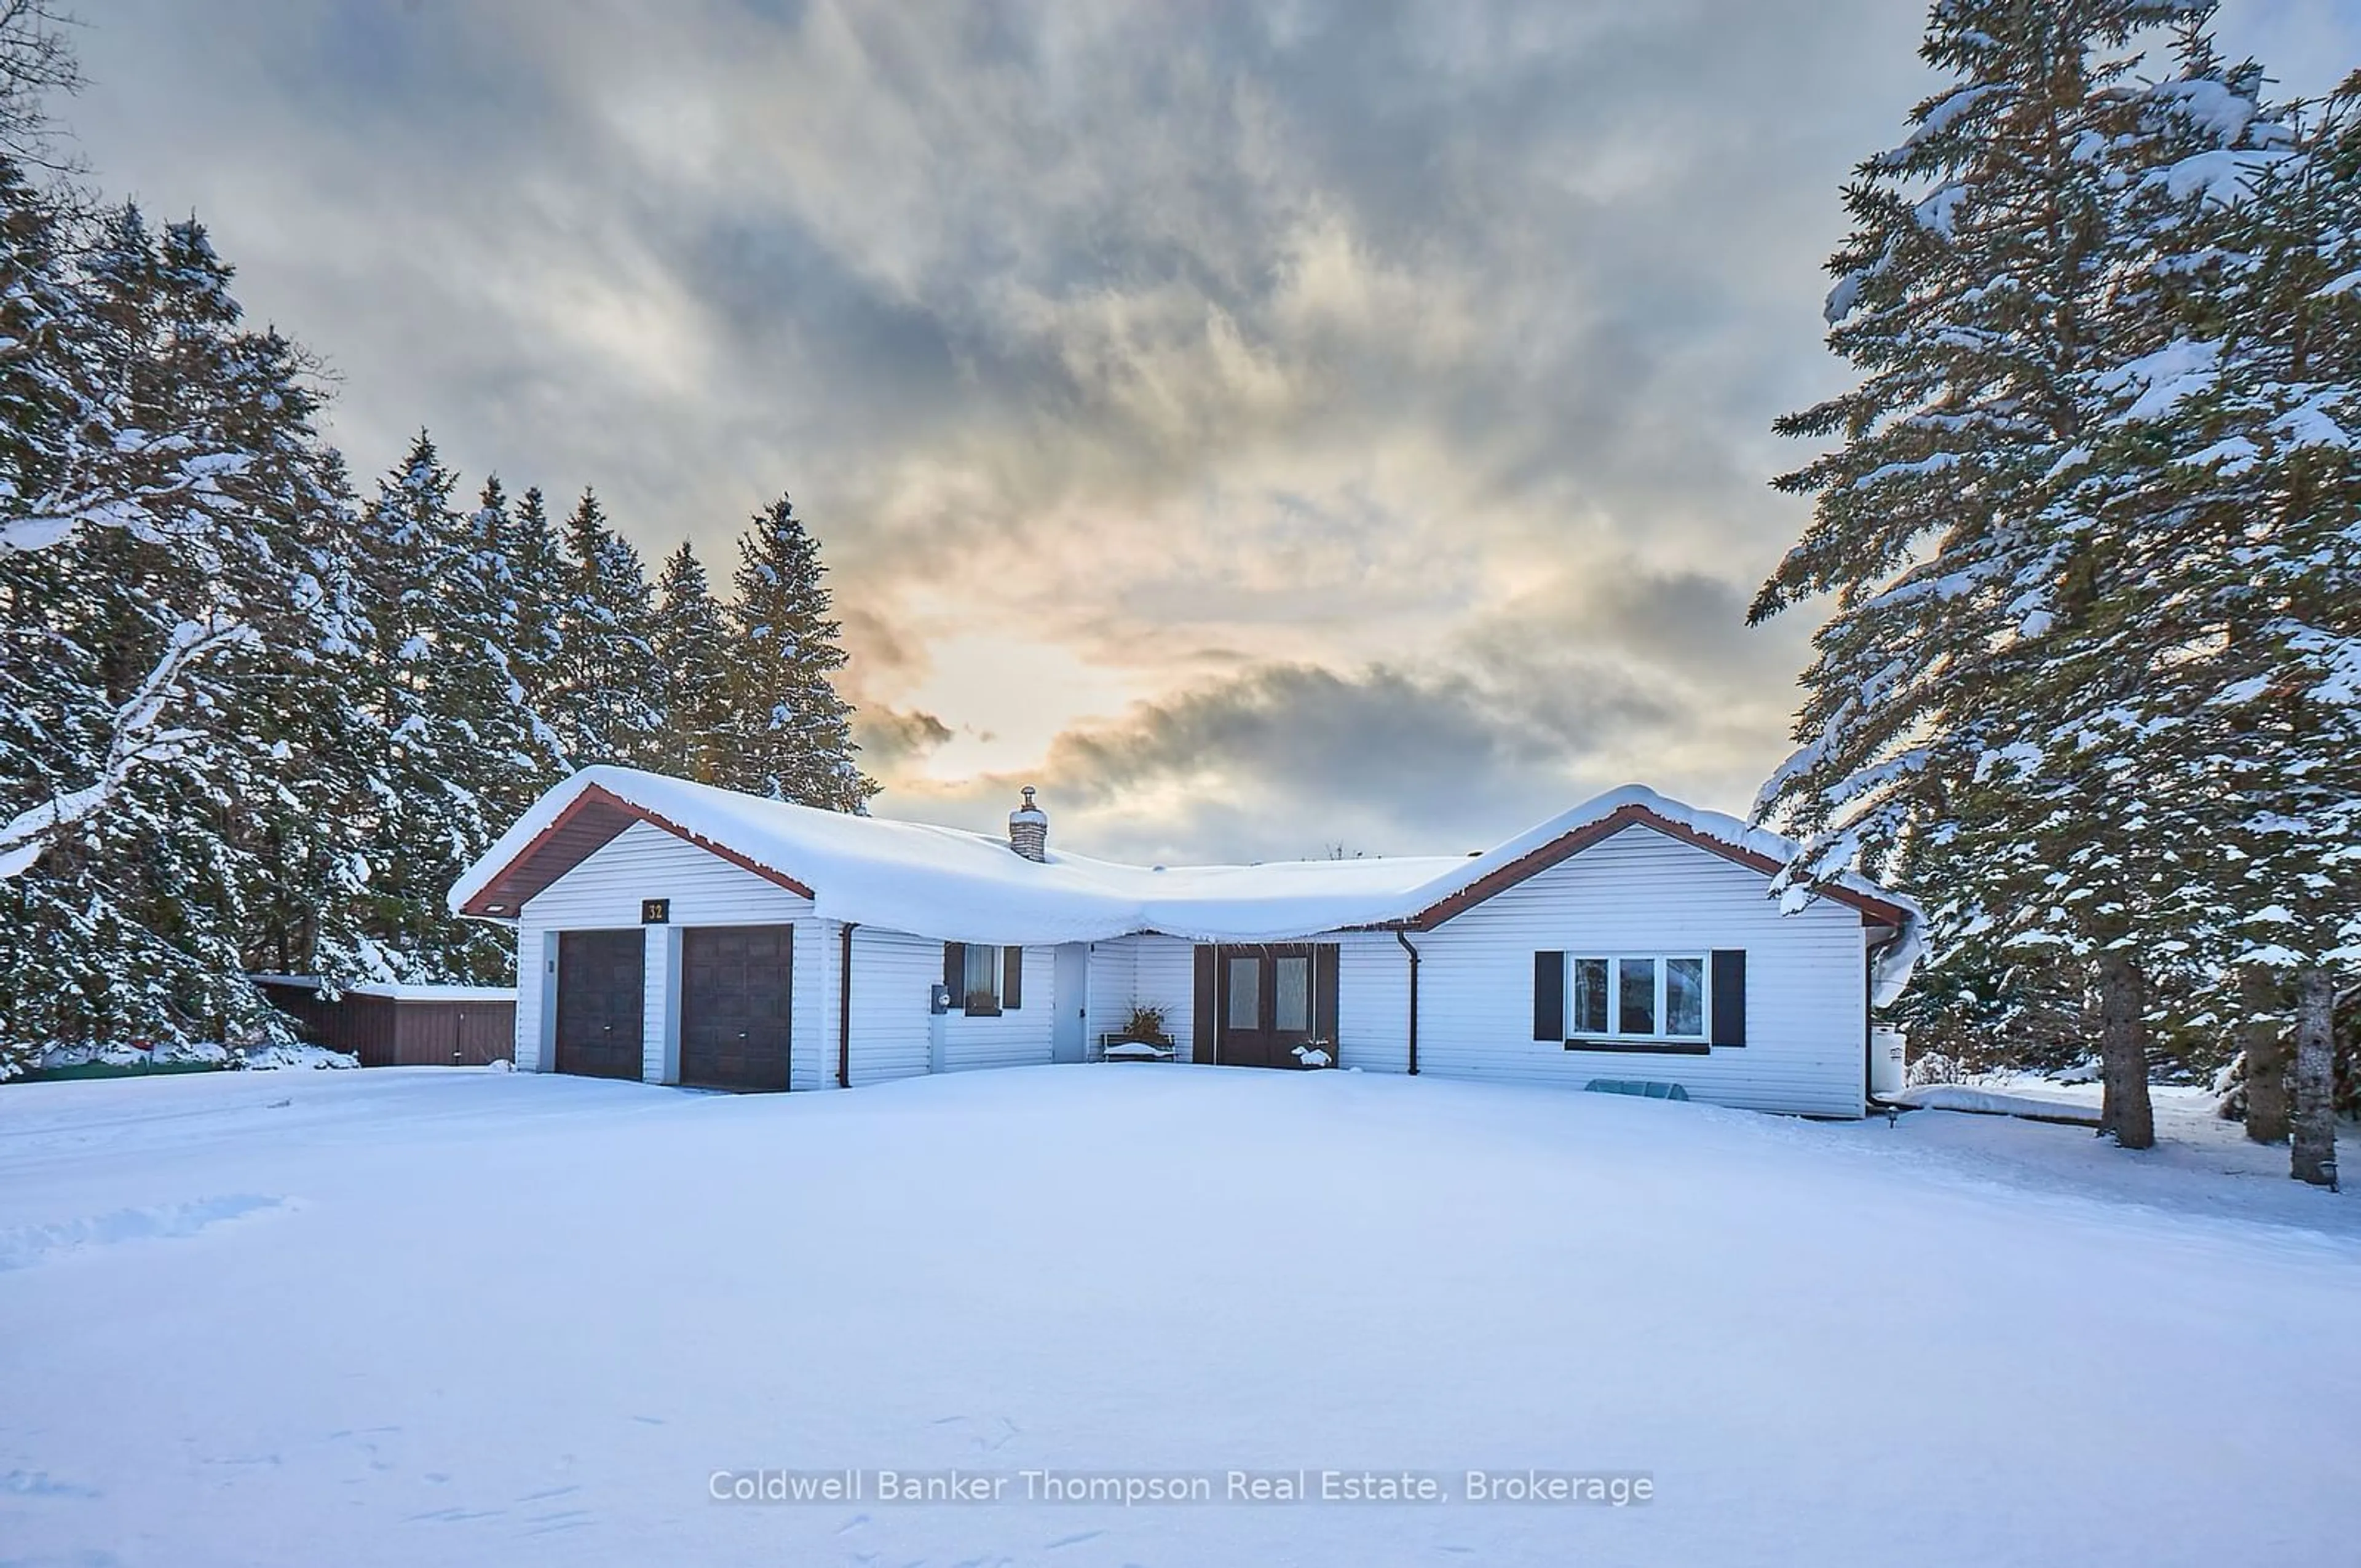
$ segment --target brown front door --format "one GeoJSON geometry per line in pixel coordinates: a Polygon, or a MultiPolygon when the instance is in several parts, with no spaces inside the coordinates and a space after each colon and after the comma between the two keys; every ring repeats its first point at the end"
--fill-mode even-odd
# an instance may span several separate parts
{"type": "Polygon", "coordinates": [[[1310,944],[1223,947],[1217,951],[1215,1003],[1220,1025],[1216,1060],[1226,1065],[1294,1069],[1306,1065],[1295,1051],[1330,1035],[1322,1025],[1315,947],[1310,944]]]}
{"type": "Polygon", "coordinates": [[[644,932],[638,930],[570,931],[560,933],[555,1053],[557,1072],[638,1080],[642,1075],[644,999],[644,932]]]}
{"type": "Polygon", "coordinates": [[[739,927],[691,927],[682,932],[681,1083],[685,1086],[746,1091],[785,1091],[790,1085],[792,925],[739,927]]]}

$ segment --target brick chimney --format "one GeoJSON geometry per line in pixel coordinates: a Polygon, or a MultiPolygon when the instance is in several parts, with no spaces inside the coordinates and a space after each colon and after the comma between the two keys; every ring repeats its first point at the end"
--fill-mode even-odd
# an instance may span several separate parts
{"type": "Polygon", "coordinates": [[[1015,852],[1033,861],[1046,861],[1048,817],[1035,804],[1035,789],[1028,785],[1022,789],[1023,803],[1019,808],[1010,814],[1008,830],[1010,846],[1015,852]]]}

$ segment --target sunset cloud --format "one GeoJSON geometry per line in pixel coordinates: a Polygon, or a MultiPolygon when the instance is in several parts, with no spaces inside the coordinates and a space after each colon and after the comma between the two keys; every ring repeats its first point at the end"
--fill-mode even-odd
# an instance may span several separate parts
{"type": "MultiPolygon", "coordinates": [[[[210,221],[249,307],[322,353],[342,377],[334,431],[365,477],[424,422],[465,471],[567,493],[590,483],[649,556],[692,538],[719,576],[748,513],[785,489],[825,543],[882,812],[989,824],[1032,782],[1073,848],[1182,858],[1477,848],[1597,788],[1633,779],[1737,810],[1782,754],[1808,624],[1748,631],[1741,609],[1802,520],[1765,482],[1800,456],[1768,435],[1769,421],[1839,384],[1819,341],[1820,261],[1842,235],[1838,187],[1925,91],[1914,5],[1715,4],[856,6],[781,0],[648,5],[121,1],[77,35],[93,86],[65,113],[102,187],[210,221]]],[[[2290,70],[2361,54],[2361,24],[2328,1],[2249,0],[2224,15],[2225,41],[2290,70]]]]}

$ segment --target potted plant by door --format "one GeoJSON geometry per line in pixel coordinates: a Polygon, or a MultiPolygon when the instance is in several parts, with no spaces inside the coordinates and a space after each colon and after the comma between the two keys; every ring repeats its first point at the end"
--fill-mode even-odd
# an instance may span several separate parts
{"type": "Polygon", "coordinates": [[[1160,1007],[1135,1004],[1123,1025],[1104,1038],[1103,1055],[1107,1061],[1170,1061],[1174,1059],[1175,1045],[1166,1028],[1166,1011],[1160,1007]]]}

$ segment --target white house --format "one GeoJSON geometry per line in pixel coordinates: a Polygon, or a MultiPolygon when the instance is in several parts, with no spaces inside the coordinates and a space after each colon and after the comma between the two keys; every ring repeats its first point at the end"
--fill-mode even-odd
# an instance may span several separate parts
{"type": "Polygon", "coordinates": [[[1775,898],[1769,884],[1792,847],[1776,837],[1633,786],[1609,792],[1483,854],[1168,868],[1114,864],[1053,850],[1029,788],[1006,839],[785,805],[632,770],[594,766],[548,792],[451,891],[456,913],[512,924],[519,947],[516,1066],[714,1088],[811,1091],[975,1067],[1092,1060],[1137,1005],[1160,1008],[1181,1058],[1212,1065],[1343,1068],[1578,1086],[1598,1078],[1672,1081],[1699,1100],[1773,1111],[1854,1117],[1863,1110],[1872,1005],[1900,992],[1917,950],[1916,915],[1905,900],[1857,879],[1775,898]]]}

